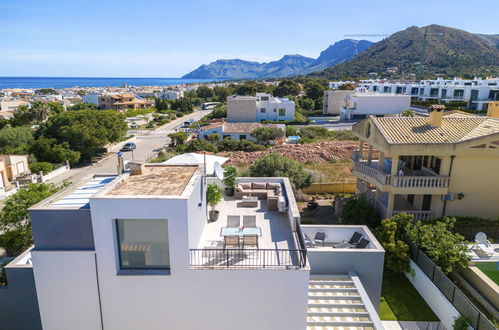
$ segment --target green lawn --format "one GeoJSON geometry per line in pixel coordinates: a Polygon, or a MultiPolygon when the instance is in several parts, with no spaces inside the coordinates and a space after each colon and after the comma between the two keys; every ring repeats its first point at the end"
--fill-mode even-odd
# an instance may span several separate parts
{"type": "Polygon", "coordinates": [[[395,274],[386,269],[384,271],[382,290],[382,296],[380,302],[380,320],[418,321],[438,321],[437,317],[409,281],[404,275],[395,274]]]}
{"type": "Polygon", "coordinates": [[[477,262],[476,265],[484,274],[497,284],[499,285],[499,275],[498,266],[497,262],[477,262]]]}

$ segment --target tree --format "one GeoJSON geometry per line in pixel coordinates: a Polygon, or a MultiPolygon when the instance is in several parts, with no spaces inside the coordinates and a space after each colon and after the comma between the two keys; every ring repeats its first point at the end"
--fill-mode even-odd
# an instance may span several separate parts
{"type": "Polygon", "coordinates": [[[185,113],[191,113],[193,110],[193,105],[190,99],[186,97],[183,97],[173,101],[172,108],[172,109],[185,113]]]}
{"type": "Polygon", "coordinates": [[[56,95],[60,93],[56,90],[52,88],[42,88],[42,89],[35,90],[36,94],[43,95],[56,95]]]}
{"type": "Polygon", "coordinates": [[[47,162],[33,162],[35,163],[30,163],[29,166],[31,173],[35,173],[37,174],[41,172],[44,174],[46,174],[52,171],[53,170],[53,166],[51,163],[47,162]]]}
{"type": "Polygon", "coordinates": [[[51,117],[47,122],[43,124],[37,132],[37,137],[45,137],[49,139],[55,139],[56,144],[63,145],[65,142],[71,150],[79,152],[83,159],[90,159],[98,150],[108,143],[122,140],[125,136],[127,130],[127,126],[123,119],[123,115],[111,110],[94,111],[92,110],[81,110],[64,112],[51,117]]]}
{"type": "Polygon", "coordinates": [[[5,127],[0,130],[0,152],[6,153],[6,150],[11,149],[19,148],[28,145],[33,139],[33,131],[30,127],[26,126],[21,126],[19,127],[5,127]]]}
{"type": "Polygon", "coordinates": [[[213,89],[215,95],[220,102],[226,102],[228,96],[232,95],[234,91],[233,88],[224,86],[215,86],[213,89]]]}
{"type": "Polygon", "coordinates": [[[49,107],[51,111],[51,114],[57,114],[63,112],[65,110],[62,104],[56,102],[52,102],[47,104],[49,107]]]}
{"type": "Polygon", "coordinates": [[[13,113],[13,117],[11,120],[12,125],[15,126],[23,126],[30,125],[33,121],[33,114],[30,109],[26,106],[25,105],[21,105],[17,107],[17,108],[13,113]]]}
{"type": "Polygon", "coordinates": [[[32,114],[32,120],[35,122],[40,123],[46,121],[52,113],[51,108],[48,104],[40,102],[35,102],[37,103],[34,103],[31,110],[32,114]]]}
{"type": "Polygon", "coordinates": [[[185,150],[185,151],[192,152],[203,151],[216,153],[218,150],[216,145],[204,139],[198,139],[191,141],[187,146],[185,150]]]}
{"type": "Polygon", "coordinates": [[[278,97],[293,96],[297,96],[301,91],[301,87],[297,82],[287,79],[289,80],[283,80],[278,84],[277,88],[273,91],[273,95],[278,97]]]}
{"type": "Polygon", "coordinates": [[[407,225],[406,232],[411,241],[415,244],[439,267],[441,271],[447,274],[460,267],[467,267],[470,260],[468,245],[464,237],[451,231],[454,226],[456,219],[452,218],[446,218],[441,221],[438,221],[434,224],[424,224],[420,221],[412,222],[407,225]]]}
{"type": "Polygon", "coordinates": [[[342,221],[348,224],[363,225],[367,225],[373,228],[380,224],[381,218],[379,211],[375,208],[367,198],[361,196],[357,198],[351,198],[344,204],[342,209],[341,216],[342,221]]]}
{"type": "Polygon", "coordinates": [[[404,241],[405,228],[409,222],[413,221],[413,216],[405,214],[399,214],[393,217],[383,220],[380,227],[376,230],[377,238],[385,250],[385,266],[395,273],[404,273],[410,271],[410,266],[409,262],[410,258],[409,253],[409,245],[404,241]]]}
{"type": "Polygon", "coordinates": [[[33,141],[29,148],[30,152],[34,154],[39,162],[40,161],[55,163],[62,163],[68,160],[72,164],[76,164],[80,159],[80,152],[72,150],[67,142],[58,143],[55,138],[47,138],[41,135],[37,140],[33,141]]]}
{"type": "Polygon", "coordinates": [[[304,170],[302,165],[290,158],[277,153],[271,153],[261,157],[249,166],[250,176],[257,177],[288,177],[295,188],[299,189],[311,185],[311,175],[304,170]]]}
{"type": "Polygon", "coordinates": [[[407,109],[405,110],[401,113],[402,118],[403,117],[415,117],[415,113],[414,111],[410,109],[407,109]]]}
{"type": "Polygon", "coordinates": [[[303,97],[302,98],[298,98],[298,104],[300,107],[301,108],[306,111],[310,111],[314,109],[315,107],[315,102],[311,98],[303,97]]]}
{"type": "Polygon", "coordinates": [[[339,91],[340,90],[351,90],[351,91],[355,90],[357,86],[353,83],[345,83],[338,86],[339,91]]]}
{"type": "Polygon", "coordinates": [[[29,220],[28,208],[53,194],[60,189],[51,184],[37,183],[29,185],[27,188],[19,190],[16,194],[9,197],[5,200],[5,205],[0,214],[0,230],[3,234],[0,235],[0,243],[7,251],[8,255],[18,255],[30,246],[32,243],[31,222],[29,220]]]}
{"type": "Polygon", "coordinates": [[[213,89],[206,86],[200,86],[199,88],[198,86],[197,93],[198,97],[206,99],[211,98],[214,96],[214,92],[213,89]]]}
{"type": "Polygon", "coordinates": [[[87,110],[92,110],[96,109],[96,105],[91,103],[83,103],[79,102],[81,103],[77,103],[72,106],[71,106],[66,109],[70,111],[87,110]]]}
{"type": "Polygon", "coordinates": [[[216,107],[209,116],[210,119],[214,119],[227,118],[227,108],[225,107],[216,107]]]}
{"type": "Polygon", "coordinates": [[[177,146],[185,143],[188,137],[186,132],[177,132],[176,133],[172,133],[167,136],[172,140],[174,146],[177,146]]]}
{"type": "Polygon", "coordinates": [[[257,127],[249,134],[253,137],[260,143],[265,144],[269,144],[270,141],[273,141],[275,144],[275,141],[284,136],[284,132],[280,129],[276,127],[257,127]]]}
{"type": "Polygon", "coordinates": [[[312,99],[315,103],[315,109],[319,109],[322,108],[322,102],[324,94],[325,88],[319,81],[315,80],[308,80],[304,85],[304,89],[308,98],[312,99]]]}

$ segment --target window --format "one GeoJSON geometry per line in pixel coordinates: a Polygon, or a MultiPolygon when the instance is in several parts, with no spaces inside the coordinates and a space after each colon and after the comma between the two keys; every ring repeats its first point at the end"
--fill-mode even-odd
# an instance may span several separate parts
{"type": "Polygon", "coordinates": [[[260,111],[262,113],[266,113],[266,108],[261,108],[260,111]]]}
{"type": "Polygon", "coordinates": [[[117,219],[116,223],[119,258],[120,269],[124,270],[157,269],[163,270],[170,269],[169,247],[168,236],[168,227],[167,220],[157,219],[117,219]]]}
{"type": "Polygon", "coordinates": [[[246,140],[247,138],[247,136],[245,135],[239,135],[239,140],[246,140]]]}
{"type": "Polygon", "coordinates": [[[279,116],[285,116],[286,115],[285,110],[285,108],[280,108],[279,111],[279,116]]]}
{"type": "Polygon", "coordinates": [[[269,101],[269,97],[267,96],[262,96],[261,99],[261,101],[269,101]]]}
{"type": "Polygon", "coordinates": [[[454,99],[462,99],[464,95],[464,90],[454,90],[454,99]]]}

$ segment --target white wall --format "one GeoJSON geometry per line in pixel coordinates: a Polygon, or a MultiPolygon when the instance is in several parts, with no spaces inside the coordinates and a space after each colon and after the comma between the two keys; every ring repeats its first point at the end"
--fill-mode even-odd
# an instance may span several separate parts
{"type": "Polygon", "coordinates": [[[410,281],[429,306],[438,317],[446,328],[451,329],[454,322],[454,319],[460,315],[457,311],[418,266],[411,260],[410,263],[411,272],[405,274],[410,281]],[[414,276],[410,275],[413,271],[414,276]]]}
{"type": "MultiPolygon", "coordinates": [[[[305,270],[197,270],[189,269],[189,248],[200,234],[200,226],[206,219],[203,209],[197,209],[198,197],[193,195],[190,200],[181,199],[141,198],[123,199],[95,198],[91,200],[92,221],[99,272],[104,325],[104,329],[155,329],[166,326],[170,329],[203,329],[232,330],[275,329],[304,330],[306,323],[306,313],[309,271],[305,270]],[[133,219],[168,219],[170,248],[171,271],[170,275],[118,275],[116,243],[113,221],[120,218],[133,219]]],[[[200,196],[199,190],[192,194],[200,196]]]]}
{"type": "Polygon", "coordinates": [[[94,255],[94,251],[31,251],[37,293],[43,329],[56,330],[88,330],[101,329],[101,325],[94,255]]]}

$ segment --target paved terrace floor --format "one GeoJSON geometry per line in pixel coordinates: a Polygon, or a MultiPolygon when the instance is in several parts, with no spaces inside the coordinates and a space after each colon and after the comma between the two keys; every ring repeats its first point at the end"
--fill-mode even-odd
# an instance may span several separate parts
{"type": "Polygon", "coordinates": [[[229,264],[233,266],[259,266],[263,264],[270,266],[280,266],[293,265],[297,264],[297,258],[296,253],[291,253],[285,250],[297,249],[295,238],[290,225],[287,213],[274,211],[267,211],[266,200],[259,200],[259,207],[240,207],[241,200],[237,200],[232,197],[226,197],[217,207],[220,212],[219,219],[215,222],[207,224],[204,231],[198,246],[199,249],[207,249],[203,255],[201,263],[199,260],[199,254],[196,264],[202,264],[206,266],[227,266],[227,255],[230,259],[229,264]],[[223,238],[221,235],[221,228],[227,226],[227,215],[241,215],[241,224],[243,224],[243,215],[256,215],[256,226],[261,228],[262,235],[258,239],[258,248],[245,246],[244,248],[230,247],[225,248],[227,252],[223,252],[223,238]],[[217,251],[211,251],[208,249],[220,249],[217,251]]]}

